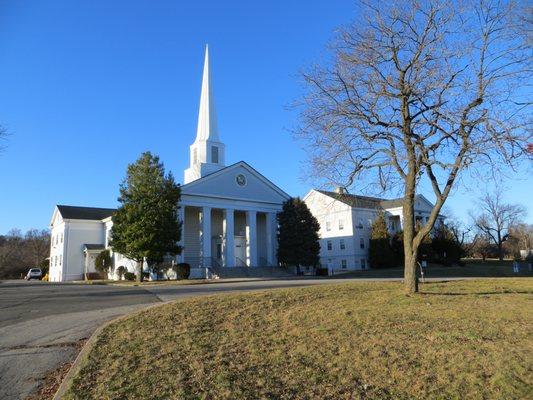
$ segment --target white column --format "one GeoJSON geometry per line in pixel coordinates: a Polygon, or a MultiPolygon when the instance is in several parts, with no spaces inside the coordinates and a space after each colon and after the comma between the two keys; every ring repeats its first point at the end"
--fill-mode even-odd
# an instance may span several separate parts
{"type": "Polygon", "coordinates": [[[181,230],[180,240],[178,244],[182,247],[181,252],[177,257],[177,262],[179,263],[183,263],[185,258],[185,250],[184,246],[185,240],[185,206],[181,205],[178,211],[178,219],[181,223],[180,232],[181,230]]]}
{"type": "Polygon", "coordinates": [[[211,245],[212,247],[211,238],[211,207],[202,207],[201,220],[201,255],[202,259],[200,264],[205,267],[210,266],[211,260],[211,245]]]}
{"type": "Polygon", "coordinates": [[[267,255],[267,260],[268,266],[277,266],[277,261],[275,258],[275,245],[277,241],[277,236],[276,238],[277,233],[276,226],[276,213],[266,213],[266,233],[267,255]]]}
{"type": "Polygon", "coordinates": [[[234,242],[234,209],[225,209],[225,216],[223,224],[224,238],[224,267],[235,267],[235,256],[234,251],[235,247],[234,242]]]}
{"type": "Polygon", "coordinates": [[[247,250],[247,265],[250,266],[254,266],[254,267],[258,265],[257,258],[257,215],[256,211],[246,211],[246,221],[247,223],[246,228],[247,250]]]}

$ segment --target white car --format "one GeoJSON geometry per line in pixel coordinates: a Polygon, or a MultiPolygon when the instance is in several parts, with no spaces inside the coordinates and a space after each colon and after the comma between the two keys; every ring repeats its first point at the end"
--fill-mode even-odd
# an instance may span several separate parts
{"type": "Polygon", "coordinates": [[[40,280],[42,277],[42,273],[41,269],[37,268],[31,268],[25,277],[26,280],[36,279],[40,280]]]}

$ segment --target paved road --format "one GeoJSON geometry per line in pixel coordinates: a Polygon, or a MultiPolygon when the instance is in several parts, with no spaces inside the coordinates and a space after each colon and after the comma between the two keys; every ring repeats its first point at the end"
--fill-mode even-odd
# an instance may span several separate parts
{"type": "Polygon", "coordinates": [[[73,284],[57,284],[40,282],[8,281],[0,283],[0,399],[22,399],[35,392],[42,383],[45,376],[63,364],[74,359],[78,351],[76,345],[79,340],[89,337],[98,326],[108,320],[142,308],[154,303],[188,297],[206,295],[234,291],[244,291],[308,285],[320,283],[333,283],[338,280],[287,280],[225,282],[201,285],[160,285],[148,287],[128,287],[73,284]]]}
{"type": "Polygon", "coordinates": [[[81,339],[89,337],[95,328],[107,320],[135,310],[152,303],[160,301],[156,295],[141,289],[118,288],[113,286],[79,285],[67,284],[63,285],[21,281],[0,283],[0,399],[23,399],[38,388],[47,374],[66,362],[73,360],[77,353],[76,343],[81,339]]]}

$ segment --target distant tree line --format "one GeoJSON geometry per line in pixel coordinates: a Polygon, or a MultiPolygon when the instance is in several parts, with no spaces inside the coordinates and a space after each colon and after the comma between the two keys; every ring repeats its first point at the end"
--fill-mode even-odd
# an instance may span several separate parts
{"type": "Polygon", "coordinates": [[[5,235],[0,235],[0,279],[19,278],[27,273],[28,269],[34,267],[39,267],[44,270],[45,274],[48,270],[48,258],[50,250],[50,234],[48,230],[29,229],[24,235],[20,229],[12,229],[5,235]]]}

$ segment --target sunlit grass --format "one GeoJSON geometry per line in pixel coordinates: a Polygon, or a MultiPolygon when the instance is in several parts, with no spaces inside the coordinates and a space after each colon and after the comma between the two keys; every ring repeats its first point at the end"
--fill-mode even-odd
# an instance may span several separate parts
{"type": "Polygon", "coordinates": [[[533,357],[532,322],[533,278],[509,280],[483,280],[425,284],[420,295],[409,297],[404,294],[399,283],[354,283],[211,297],[181,301],[155,308],[111,325],[104,330],[68,394],[68,398],[85,399],[316,399],[485,399],[490,398],[515,399],[528,397],[533,389],[533,357]]]}

